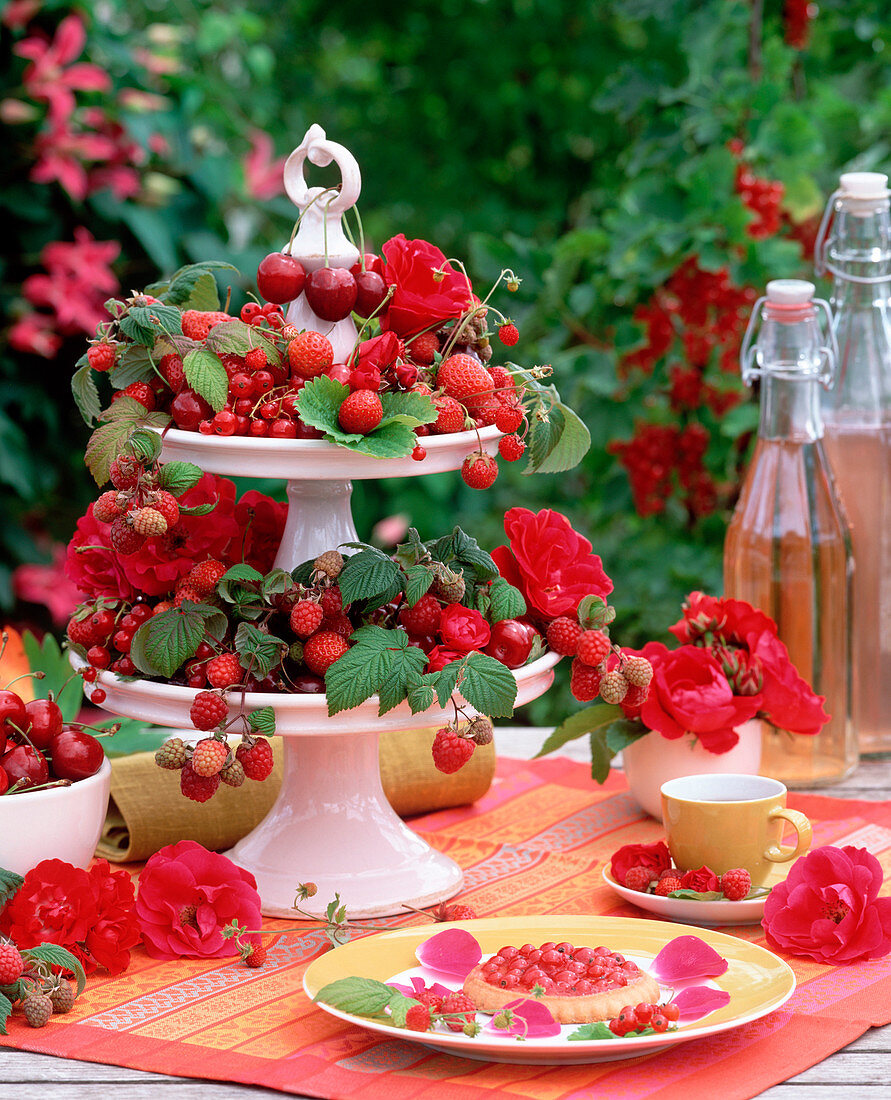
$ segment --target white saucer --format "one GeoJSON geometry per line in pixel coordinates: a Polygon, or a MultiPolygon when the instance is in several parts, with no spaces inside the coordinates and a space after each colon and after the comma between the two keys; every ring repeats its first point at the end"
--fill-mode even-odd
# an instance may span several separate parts
{"type": "MultiPolygon", "coordinates": [[[[660,896],[630,889],[618,883],[611,875],[608,866],[603,867],[602,876],[607,885],[623,899],[640,908],[671,921],[707,927],[759,924],[762,919],[767,894],[755,898],[738,901],[720,900],[704,901],[660,896]]],[[[769,886],[780,880],[776,878],[769,886]]]]}

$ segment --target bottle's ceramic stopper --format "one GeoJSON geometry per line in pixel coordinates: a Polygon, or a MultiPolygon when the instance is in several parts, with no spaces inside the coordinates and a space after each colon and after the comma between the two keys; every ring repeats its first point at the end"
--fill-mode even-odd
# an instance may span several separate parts
{"type": "Polygon", "coordinates": [[[782,306],[804,306],[812,303],[816,290],[815,285],[809,281],[792,279],[779,279],[768,282],[766,289],[767,304],[782,306]]]}
{"type": "Polygon", "coordinates": [[[889,197],[888,182],[888,176],[882,173],[866,172],[851,172],[840,175],[840,195],[843,200],[848,198],[866,200],[885,199],[889,197]]]}

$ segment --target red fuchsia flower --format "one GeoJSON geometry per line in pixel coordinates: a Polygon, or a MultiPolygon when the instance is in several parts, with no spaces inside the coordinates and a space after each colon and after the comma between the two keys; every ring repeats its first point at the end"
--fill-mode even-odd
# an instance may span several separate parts
{"type": "Polygon", "coordinates": [[[250,149],[242,162],[246,191],[249,197],[261,201],[272,199],[283,192],[283,170],[286,157],[273,158],[274,148],[271,137],[267,133],[253,128],[249,133],[250,149]]]}
{"type": "Polygon", "coordinates": [[[250,929],[259,929],[261,920],[260,901],[254,877],[222,855],[209,851],[195,841],[185,840],[173,845],[168,845],[149,858],[141,875],[136,905],[136,916],[148,954],[158,959],[173,959],[178,957],[219,958],[238,954],[234,939],[223,936],[223,929],[234,921],[250,929]]]}
{"type": "Polygon", "coordinates": [[[274,500],[270,497],[255,490],[249,490],[243,494],[234,509],[234,519],[240,531],[241,544],[234,542],[229,552],[231,560],[242,560],[265,575],[272,569],[283,534],[289,505],[274,500]]]}
{"type": "Polygon", "coordinates": [[[792,955],[802,956],[833,965],[859,962],[882,957],[891,952],[891,897],[878,897],[884,877],[880,862],[866,848],[823,846],[798,859],[792,866],[786,879],[773,887],[765,902],[762,924],[770,944],[792,955]]]}
{"type": "Polygon", "coordinates": [[[134,888],[129,874],[122,870],[113,870],[106,860],[99,860],[88,872],[58,859],[44,860],[26,874],[23,884],[3,910],[0,927],[21,948],[33,947],[44,942],[54,943],[66,948],[79,959],[88,974],[101,966],[113,974],[121,973],[129,965],[131,949],[139,940],[134,910],[134,888]]]}
{"type": "Polygon", "coordinates": [[[439,248],[423,240],[407,240],[402,233],[385,243],[381,249],[385,259],[384,276],[388,285],[394,287],[394,292],[380,321],[382,330],[391,330],[404,338],[415,334],[432,325],[459,318],[472,304],[472,288],[466,275],[452,267],[439,248]]]}
{"type": "Polygon", "coordinates": [[[23,83],[27,92],[33,99],[47,102],[50,116],[53,120],[67,118],[75,108],[75,91],[108,91],[111,86],[110,76],[97,66],[87,63],[75,63],[82,53],[86,42],[86,31],[82,16],[73,12],[59,24],[51,41],[41,34],[24,39],[13,48],[16,54],[31,61],[23,75],[23,83]]]}
{"type": "Polygon", "coordinates": [[[104,162],[115,154],[115,145],[108,138],[90,131],[81,131],[70,128],[68,119],[60,119],[45,133],[38,135],[34,143],[35,161],[30,173],[30,178],[34,183],[47,184],[56,182],[76,201],[81,202],[91,191],[87,165],[91,162],[104,162]]]}
{"type": "Polygon", "coordinates": [[[654,672],[648,695],[641,708],[640,719],[647,728],[673,740],[692,732],[707,751],[718,754],[729,751],[739,740],[736,727],[754,716],[760,707],[760,696],[735,696],[719,664],[708,651],[696,646],[686,645],[671,651],[661,643],[651,642],[638,652],[651,662],[654,672]]]}
{"type": "Polygon", "coordinates": [[[698,869],[685,871],[680,879],[682,889],[700,892],[711,892],[720,890],[720,880],[716,873],[704,865],[698,869]]]}
{"type": "Polygon", "coordinates": [[[568,519],[560,513],[547,509],[534,513],[527,509],[515,507],[505,513],[504,526],[510,545],[494,548],[492,555],[501,575],[523,593],[531,617],[547,622],[560,616],[575,613],[583,597],[587,595],[607,596],[614,586],[604,571],[600,557],[592,552],[591,543],[573,529],[568,519]]]}
{"type": "Polygon", "coordinates": [[[62,338],[55,329],[52,318],[45,314],[31,312],[18,319],[9,331],[9,342],[14,349],[48,359],[54,359],[62,345],[62,338]]]}
{"type": "Polygon", "coordinates": [[[52,242],[43,249],[40,259],[47,273],[30,276],[23,284],[24,295],[33,305],[48,307],[54,311],[57,329],[64,334],[84,332],[92,335],[99,323],[108,318],[103,303],[119,289],[119,283],[109,265],[120,254],[119,242],[97,242],[83,226],[74,230],[74,242],[52,242]]]}
{"type": "Polygon", "coordinates": [[[480,612],[457,603],[452,603],[444,609],[440,620],[439,633],[445,648],[463,654],[475,650],[482,650],[488,643],[491,636],[490,626],[480,612]]]}
{"type": "Polygon", "coordinates": [[[651,871],[651,878],[658,879],[662,871],[669,869],[672,864],[669,850],[665,842],[660,841],[653,844],[629,844],[622,847],[612,855],[610,866],[611,874],[617,882],[624,885],[627,873],[632,867],[643,866],[651,871]]]}

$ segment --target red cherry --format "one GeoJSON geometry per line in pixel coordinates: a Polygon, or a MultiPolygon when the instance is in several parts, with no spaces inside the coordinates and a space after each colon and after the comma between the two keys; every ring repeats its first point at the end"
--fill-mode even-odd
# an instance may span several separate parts
{"type": "Polygon", "coordinates": [[[213,415],[212,406],[191,389],[185,389],[176,395],[170,403],[170,413],[177,427],[183,430],[192,431],[198,430],[201,421],[208,419],[213,415]]]}
{"type": "Polygon", "coordinates": [[[52,741],[51,750],[53,772],[59,778],[75,781],[94,775],[102,765],[104,754],[101,744],[95,737],[80,730],[65,729],[52,741]]]}
{"type": "MultiPolygon", "coordinates": [[[[268,254],[260,263],[257,272],[257,284],[259,292],[269,303],[278,304],[289,302],[298,297],[304,288],[306,273],[302,264],[292,256],[279,252],[268,254]]],[[[264,310],[265,316],[270,315],[264,310]]]]}
{"type": "Polygon", "coordinates": [[[383,277],[376,272],[369,270],[353,274],[356,282],[357,292],[354,308],[360,317],[367,318],[377,310],[386,297],[387,287],[383,277]]]}
{"type": "Polygon", "coordinates": [[[54,701],[47,699],[36,699],[24,704],[27,715],[27,724],[24,728],[28,738],[34,747],[42,750],[48,747],[52,739],[63,729],[63,715],[61,709],[54,701]]]}
{"type": "Polygon", "coordinates": [[[0,795],[5,793],[9,786],[9,779],[7,774],[4,769],[0,766],[0,795]]]}
{"type": "Polygon", "coordinates": [[[484,651],[510,668],[516,668],[522,666],[528,658],[532,648],[535,629],[514,619],[500,620],[492,626],[490,641],[484,651]]]}
{"type": "Polygon", "coordinates": [[[363,269],[363,260],[364,262],[364,270],[368,270],[373,271],[378,274],[383,274],[383,262],[381,258],[375,254],[371,253],[364,253],[350,269],[351,273],[356,277],[363,269]]]}
{"type": "Polygon", "coordinates": [[[316,694],[322,694],[326,691],[324,678],[308,673],[301,673],[291,677],[291,686],[293,691],[297,693],[316,694]]]}
{"type": "Polygon", "coordinates": [[[6,739],[15,732],[14,727],[24,731],[27,724],[27,714],[23,700],[14,692],[8,689],[0,690],[0,735],[4,749],[6,739]]]}
{"type": "Polygon", "coordinates": [[[346,364],[342,363],[335,363],[325,372],[327,376],[343,384],[349,384],[350,376],[352,372],[350,367],[346,364]]]}
{"type": "Polygon", "coordinates": [[[344,319],[351,313],[356,303],[357,293],[356,279],[347,268],[322,267],[311,273],[306,282],[305,289],[306,299],[315,314],[321,319],[334,322],[344,319]]]}
{"type": "Polygon", "coordinates": [[[0,757],[0,765],[6,773],[11,786],[21,779],[28,780],[27,786],[35,786],[46,782],[49,776],[49,772],[46,760],[42,753],[33,748],[28,744],[14,746],[0,757]]]}

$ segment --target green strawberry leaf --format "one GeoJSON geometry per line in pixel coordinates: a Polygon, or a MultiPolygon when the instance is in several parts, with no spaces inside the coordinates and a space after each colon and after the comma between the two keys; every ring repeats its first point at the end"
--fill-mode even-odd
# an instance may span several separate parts
{"type": "Polygon", "coordinates": [[[119,325],[122,333],[136,343],[149,348],[153,347],[157,337],[162,334],[176,334],[182,332],[182,312],[174,306],[158,304],[143,306],[132,306],[120,320],[119,325]]]}
{"type": "Polygon", "coordinates": [[[382,425],[398,420],[412,427],[430,423],[436,420],[438,413],[431,399],[428,395],[411,392],[387,391],[380,394],[383,410],[382,425]]]}
{"type": "Polygon", "coordinates": [[[582,1025],[566,1037],[573,1041],[585,1041],[611,1039],[618,1038],[610,1030],[606,1022],[602,1020],[582,1025]]]}
{"type": "Polygon", "coordinates": [[[183,358],[185,378],[190,387],[208,402],[215,411],[221,411],[226,404],[228,396],[228,377],[220,357],[207,347],[198,346],[187,352],[183,358]]]}
{"type": "Polygon", "coordinates": [[[220,303],[216,281],[211,274],[214,270],[234,272],[240,274],[234,266],[224,261],[203,261],[198,263],[186,265],[177,270],[168,280],[157,282],[146,288],[146,293],[158,297],[168,304],[175,305],[182,310],[191,309],[206,311],[219,309],[220,303]]]}

